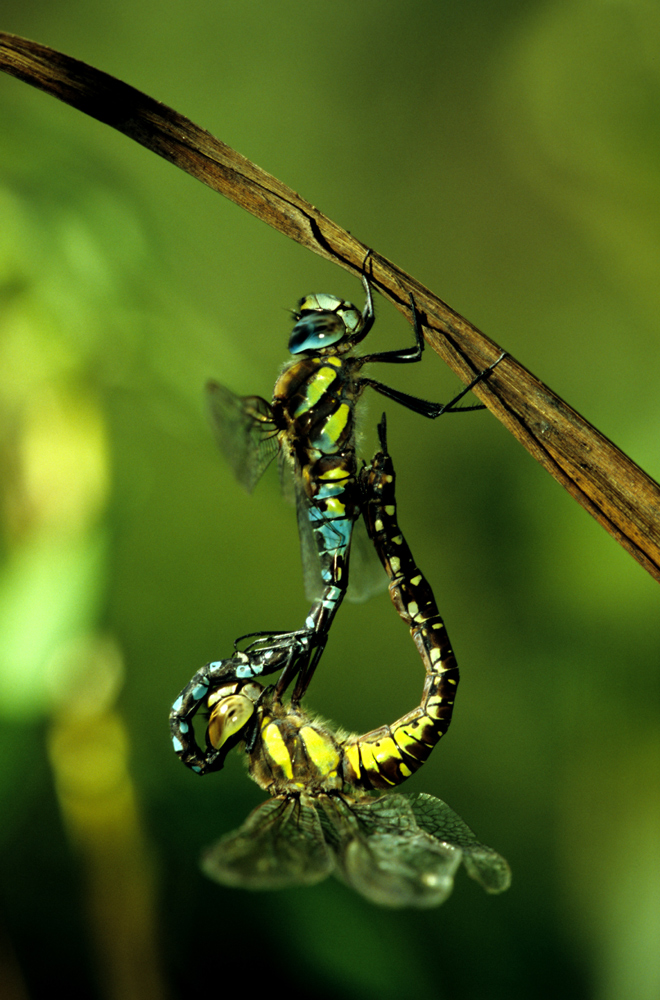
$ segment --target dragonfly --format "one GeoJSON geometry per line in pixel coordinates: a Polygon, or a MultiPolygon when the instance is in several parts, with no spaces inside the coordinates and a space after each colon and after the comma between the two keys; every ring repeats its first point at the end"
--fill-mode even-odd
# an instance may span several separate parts
{"type": "MultiPolygon", "coordinates": [[[[201,775],[221,769],[231,748],[244,744],[250,775],[271,797],[255,809],[239,829],[223,837],[203,855],[202,868],[209,877],[224,885],[260,890],[316,884],[332,873],[374,904],[390,907],[429,907],[443,903],[453,888],[454,875],[461,863],[488,893],[500,893],[510,886],[509,865],[496,851],[480,842],[461,818],[443,801],[428,794],[406,795],[391,791],[421,767],[450,725],[459,677],[455,656],[430,586],[415,563],[397,521],[394,468],[387,449],[384,417],[379,427],[381,449],[359,477],[367,529],[389,579],[390,596],[401,619],[406,623],[424,665],[425,679],[420,705],[394,722],[358,736],[340,733],[297,705],[283,702],[274,687],[266,688],[254,679],[235,680],[235,672],[246,652],[198,671],[174,704],[170,719],[174,747],[183,762],[201,775]],[[209,712],[204,750],[195,741],[193,718],[202,705],[209,712]]],[[[280,648],[272,655],[285,656],[280,648]]]]}
{"type": "MultiPolygon", "coordinates": [[[[293,663],[298,676],[291,699],[295,705],[301,700],[326,645],[330,625],[346,593],[349,580],[349,553],[354,528],[360,509],[355,433],[355,406],[367,386],[423,416],[434,419],[444,413],[484,409],[482,405],[457,407],[457,403],[494,368],[486,369],[446,405],[413,397],[361,373],[364,365],[376,362],[401,364],[421,361],[424,345],[421,323],[411,294],[415,345],[397,350],[357,356],[354,351],[372,329],[375,319],[372,290],[366,271],[362,271],[366,302],[362,312],[350,302],[329,294],[312,294],[301,299],[293,315],[296,322],[287,345],[295,360],[288,365],[275,383],[272,403],[258,396],[241,397],[216,382],[208,383],[211,417],[218,441],[240,483],[250,492],[277,454],[283,469],[290,471],[297,510],[307,597],[313,602],[302,629],[289,632],[252,633],[241,639],[258,637],[266,646],[284,648],[289,668],[280,679],[280,690],[284,690],[292,678],[293,663]]],[[[264,663],[258,655],[251,662],[257,677],[264,663]]],[[[280,662],[278,655],[268,662],[280,662]]]]}

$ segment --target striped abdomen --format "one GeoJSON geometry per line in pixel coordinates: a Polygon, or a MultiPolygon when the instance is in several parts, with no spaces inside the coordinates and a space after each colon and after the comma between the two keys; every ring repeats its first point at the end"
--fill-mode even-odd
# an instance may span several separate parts
{"type": "Polygon", "coordinates": [[[397,523],[393,466],[389,455],[383,450],[361,474],[365,495],[364,514],[368,530],[391,582],[389,588],[392,600],[400,616],[408,625],[423,662],[427,676],[420,705],[389,726],[384,726],[362,736],[350,738],[345,746],[344,776],[346,783],[368,788],[385,788],[400,784],[423,764],[450,725],[459,675],[454,655],[430,586],[416,565],[397,523]]]}

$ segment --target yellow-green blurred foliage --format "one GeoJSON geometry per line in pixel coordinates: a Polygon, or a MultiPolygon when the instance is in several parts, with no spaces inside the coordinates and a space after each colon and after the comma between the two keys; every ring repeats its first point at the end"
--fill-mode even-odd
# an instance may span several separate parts
{"type": "MultiPolygon", "coordinates": [[[[409,787],[441,796],[513,866],[514,884],[504,897],[490,898],[462,877],[444,908],[421,914],[379,912],[332,880],[314,889],[251,895],[206,883],[196,868],[199,849],[240,823],[260,796],[235,758],[223,772],[200,781],[171,753],[166,716],[175,696],[201,663],[229,654],[235,636],[257,629],[297,627],[305,614],[294,514],[280,498],[274,472],[246,499],[214,449],[203,406],[203,381],[212,376],[239,392],[268,395],[286,352],[290,309],[304,292],[326,291],[362,301],[359,283],[297,247],[124,137],[12,79],[0,80],[0,808],[0,995],[50,997],[55,985],[70,996],[161,997],[230,990],[237,974],[245,991],[286,989],[288,996],[397,998],[413,991],[440,998],[549,997],[654,1000],[660,991],[660,859],[658,683],[660,620],[657,585],[484,412],[433,423],[387,404],[402,524],[436,593],[461,665],[462,683],[451,733],[409,787]]],[[[660,12],[645,0],[451,0],[436,2],[202,2],[27,5],[9,1],[0,26],[80,57],[163,100],[279,176],[364,241],[420,278],[555,389],[655,477],[660,476],[660,12]]],[[[414,706],[423,678],[410,641],[384,596],[342,610],[310,693],[312,706],[345,727],[365,731],[414,706]]],[[[429,351],[422,365],[378,374],[408,392],[444,401],[458,384],[429,351]]],[[[411,332],[399,315],[381,303],[373,343],[384,350],[410,343],[411,332]]],[[[367,405],[363,454],[371,453],[383,399],[367,405]]]]}

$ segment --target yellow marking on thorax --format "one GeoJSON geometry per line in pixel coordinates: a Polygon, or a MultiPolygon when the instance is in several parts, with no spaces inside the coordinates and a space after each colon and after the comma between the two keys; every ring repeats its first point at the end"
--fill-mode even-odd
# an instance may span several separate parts
{"type": "Polygon", "coordinates": [[[263,746],[266,753],[281,771],[287,779],[292,780],[293,776],[291,757],[288,749],[282,737],[279,727],[274,723],[270,721],[262,731],[263,746]]]}
{"type": "Polygon", "coordinates": [[[324,433],[332,442],[336,442],[345,428],[351,414],[351,409],[349,405],[344,403],[339,406],[335,413],[330,416],[327,421],[324,428],[324,433]]]}
{"type": "Polygon", "coordinates": [[[323,363],[317,372],[312,375],[307,384],[305,393],[305,397],[294,413],[294,419],[313,408],[327,391],[330,385],[336,380],[337,372],[327,367],[327,363],[323,363]]]}
{"type": "Polygon", "coordinates": [[[311,726],[303,726],[299,732],[299,736],[303,743],[309,758],[322,776],[331,776],[335,774],[340,761],[340,753],[332,741],[311,726]]]}

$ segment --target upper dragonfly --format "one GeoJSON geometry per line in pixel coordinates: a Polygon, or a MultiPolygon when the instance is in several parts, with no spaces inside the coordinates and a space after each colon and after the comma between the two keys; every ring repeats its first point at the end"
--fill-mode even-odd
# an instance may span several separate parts
{"type": "MultiPolygon", "coordinates": [[[[271,650],[288,650],[290,668],[279,681],[282,691],[296,672],[299,676],[291,698],[295,705],[301,699],[326,644],[328,631],[349,583],[348,559],[354,524],[360,513],[355,438],[355,408],[364,389],[368,386],[423,416],[434,418],[447,411],[484,409],[482,405],[457,408],[456,403],[491,370],[483,371],[447,405],[421,400],[361,374],[364,365],[374,362],[401,364],[421,361],[424,344],[422,329],[412,295],[411,299],[415,345],[399,350],[356,356],[353,352],[370,331],[374,322],[373,296],[368,278],[363,274],[366,303],[361,313],[352,303],[329,294],[314,294],[301,299],[294,315],[296,322],[289,341],[289,351],[295,358],[276,381],[271,404],[259,396],[240,397],[214,381],[208,384],[212,418],[219,443],[238,479],[250,492],[276,454],[293,472],[307,596],[313,603],[302,630],[277,633],[253,633],[271,650]]],[[[259,673],[263,658],[254,658],[259,673]]]]}

